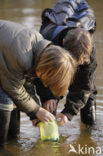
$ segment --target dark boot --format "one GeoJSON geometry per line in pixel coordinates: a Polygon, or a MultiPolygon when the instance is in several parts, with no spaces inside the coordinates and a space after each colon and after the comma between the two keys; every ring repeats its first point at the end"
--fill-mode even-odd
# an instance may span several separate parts
{"type": "Polygon", "coordinates": [[[95,100],[94,100],[90,98],[89,99],[85,107],[83,109],[82,108],[80,112],[81,120],[85,125],[89,126],[93,126],[94,125],[96,121],[95,122],[96,118],[96,104],[95,100]]]}
{"type": "Polygon", "coordinates": [[[8,133],[8,140],[15,139],[16,139],[18,134],[19,134],[20,130],[20,112],[16,107],[11,113],[10,123],[8,133]]]}
{"type": "Polygon", "coordinates": [[[9,151],[5,149],[1,149],[0,152],[0,156],[14,156],[10,153],[12,152],[9,152],[9,151]]]}
{"type": "Polygon", "coordinates": [[[7,139],[8,130],[10,121],[11,112],[9,111],[0,110],[0,148],[3,148],[5,146],[7,139]]]}

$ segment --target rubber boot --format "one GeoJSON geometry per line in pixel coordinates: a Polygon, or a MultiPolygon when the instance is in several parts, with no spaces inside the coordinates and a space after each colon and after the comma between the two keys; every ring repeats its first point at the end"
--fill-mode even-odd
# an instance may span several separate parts
{"type": "Polygon", "coordinates": [[[95,100],[94,100],[90,98],[89,99],[85,107],[83,109],[82,108],[80,112],[81,120],[86,126],[91,126],[95,125],[96,121],[96,104],[95,100]]]}
{"type": "Polygon", "coordinates": [[[3,147],[0,151],[0,156],[15,156],[11,154],[11,152],[4,148],[3,147]]]}
{"type": "Polygon", "coordinates": [[[8,131],[9,127],[11,113],[12,112],[8,111],[0,110],[0,149],[3,148],[4,148],[5,144],[6,144],[8,131]]]}
{"type": "Polygon", "coordinates": [[[8,136],[8,140],[17,139],[17,137],[20,131],[20,112],[16,107],[11,113],[10,124],[9,125],[8,136]]]}

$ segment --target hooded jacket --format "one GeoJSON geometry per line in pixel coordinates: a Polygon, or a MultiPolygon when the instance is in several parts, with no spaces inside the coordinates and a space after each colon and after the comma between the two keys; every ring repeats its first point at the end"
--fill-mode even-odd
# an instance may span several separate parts
{"type": "MultiPolygon", "coordinates": [[[[43,11],[42,16],[42,25],[40,31],[44,38],[50,40],[55,44],[61,46],[63,46],[62,41],[63,43],[63,39],[66,35],[69,30],[80,27],[85,29],[92,33],[94,32],[96,28],[96,24],[95,17],[93,11],[90,7],[85,0],[59,0],[52,9],[48,8],[43,11]]],[[[94,84],[97,65],[96,54],[96,49],[94,46],[90,57],[90,63],[88,64],[80,65],[77,69],[74,80],[69,89],[69,91],[66,97],[66,103],[62,112],[64,114],[68,117],[69,120],[71,120],[73,116],[77,114],[81,109],[85,107],[89,99],[91,99],[95,100],[96,98],[97,91],[94,84]]],[[[51,93],[51,99],[49,90],[46,95],[48,95],[47,99],[48,101],[48,96],[51,100],[53,97],[51,93]]],[[[39,85],[38,93],[40,94],[40,87],[39,85]]],[[[46,96],[42,101],[45,102],[46,100],[46,96]]]]}
{"type": "Polygon", "coordinates": [[[34,100],[27,91],[25,87],[25,85],[27,77],[31,77],[35,78],[36,77],[35,72],[35,68],[39,60],[41,52],[52,42],[46,40],[34,29],[30,29],[16,23],[8,21],[0,20],[0,84],[6,93],[12,98],[14,102],[21,111],[25,112],[28,116],[32,117],[39,109],[39,107],[34,100]]]}
{"type": "Polygon", "coordinates": [[[93,33],[95,31],[96,27],[96,23],[94,13],[92,9],[87,3],[85,0],[59,0],[54,6],[51,10],[51,8],[47,8],[43,11],[42,16],[42,23],[41,32],[42,34],[45,38],[49,38],[51,40],[55,39],[58,34],[67,29],[71,29],[81,27],[79,28],[84,28],[84,29],[93,33]],[[50,33],[47,32],[51,30],[51,33],[50,33]],[[48,35],[46,34],[48,33],[48,35]]]}

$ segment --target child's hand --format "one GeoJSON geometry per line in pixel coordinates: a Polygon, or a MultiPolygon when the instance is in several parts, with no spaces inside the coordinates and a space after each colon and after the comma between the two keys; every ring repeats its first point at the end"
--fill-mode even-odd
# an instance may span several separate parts
{"type": "Polygon", "coordinates": [[[36,114],[37,118],[41,120],[43,122],[49,122],[49,120],[55,120],[55,119],[54,115],[49,112],[41,107],[40,108],[39,110],[36,114]]]}
{"type": "Polygon", "coordinates": [[[68,122],[68,119],[66,115],[63,114],[63,113],[60,113],[56,115],[56,118],[59,125],[63,125],[66,124],[68,122]],[[60,119],[60,120],[59,119],[60,119]],[[59,121],[58,120],[59,120],[59,121]]]}
{"type": "Polygon", "coordinates": [[[58,100],[53,99],[46,101],[43,105],[43,107],[47,110],[52,113],[56,110],[56,105],[57,101],[58,100]]]}

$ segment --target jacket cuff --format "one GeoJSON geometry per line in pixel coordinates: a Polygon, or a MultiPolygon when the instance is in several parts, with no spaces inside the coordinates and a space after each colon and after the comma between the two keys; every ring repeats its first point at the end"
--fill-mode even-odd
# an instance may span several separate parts
{"type": "Polygon", "coordinates": [[[40,108],[40,106],[38,105],[35,110],[35,111],[27,113],[27,114],[30,118],[30,120],[32,120],[37,119],[36,114],[39,110],[40,108]]]}
{"type": "Polygon", "coordinates": [[[62,113],[67,116],[68,120],[71,121],[74,115],[68,112],[64,109],[61,113],[62,113]]]}

